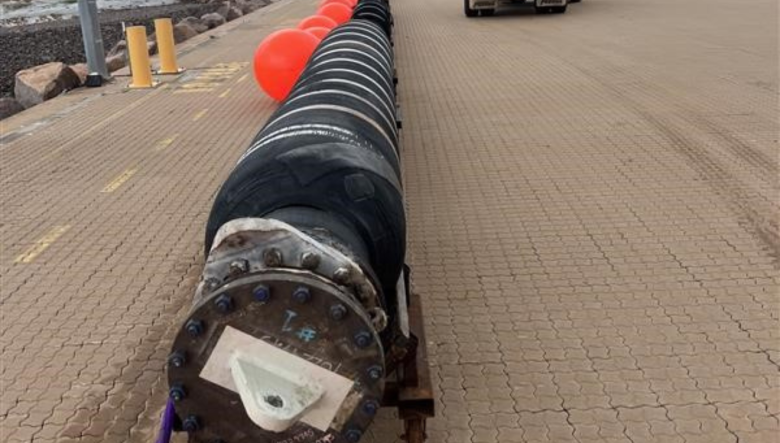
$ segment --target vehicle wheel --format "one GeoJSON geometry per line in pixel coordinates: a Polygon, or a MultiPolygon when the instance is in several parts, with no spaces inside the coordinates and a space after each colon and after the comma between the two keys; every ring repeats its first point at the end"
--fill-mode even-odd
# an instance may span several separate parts
{"type": "Polygon", "coordinates": [[[473,17],[477,16],[478,11],[474,9],[471,9],[469,5],[469,0],[464,0],[464,13],[466,17],[473,17]]]}
{"type": "Polygon", "coordinates": [[[581,0],[569,0],[569,3],[577,3],[581,2],[581,0]]]}
{"type": "Polygon", "coordinates": [[[495,9],[482,9],[481,11],[481,15],[484,16],[493,16],[495,11],[495,9]]]}
{"type": "Polygon", "coordinates": [[[551,12],[559,14],[565,13],[567,9],[567,6],[563,6],[559,7],[555,7],[551,8],[551,12]]]}

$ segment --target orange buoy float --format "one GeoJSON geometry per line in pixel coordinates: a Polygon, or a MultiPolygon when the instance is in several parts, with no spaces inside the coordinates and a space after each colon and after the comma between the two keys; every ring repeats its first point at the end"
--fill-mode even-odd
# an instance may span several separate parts
{"type": "Polygon", "coordinates": [[[319,39],[320,41],[326,37],[330,31],[330,29],[322,27],[310,27],[305,29],[305,31],[310,33],[319,39]]]}
{"type": "Polygon", "coordinates": [[[332,29],[339,25],[331,18],[321,15],[314,15],[306,18],[301,21],[297,26],[298,29],[304,30],[311,27],[323,27],[328,29],[332,29]]]}
{"type": "Polygon", "coordinates": [[[275,32],[267,36],[259,45],[254,55],[254,75],[258,84],[269,96],[278,101],[284,100],[296,82],[318,44],[320,40],[311,33],[298,29],[283,29],[275,32]]]}
{"type": "Polygon", "coordinates": [[[327,3],[319,8],[317,12],[318,15],[323,15],[332,19],[339,25],[345,23],[351,19],[352,13],[352,8],[340,3],[327,3]]]}
{"type": "Polygon", "coordinates": [[[353,10],[357,3],[357,1],[355,0],[324,0],[319,4],[320,8],[326,4],[333,3],[340,3],[345,5],[349,7],[353,10]]]}

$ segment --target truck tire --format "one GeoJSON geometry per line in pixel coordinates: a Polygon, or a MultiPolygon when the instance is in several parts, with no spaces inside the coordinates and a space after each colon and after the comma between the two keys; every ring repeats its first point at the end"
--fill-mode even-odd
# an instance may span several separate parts
{"type": "Polygon", "coordinates": [[[469,4],[469,0],[464,0],[464,13],[466,17],[476,17],[478,13],[479,12],[475,9],[470,8],[469,4]]]}
{"type": "Polygon", "coordinates": [[[495,9],[482,9],[481,11],[480,9],[481,15],[486,17],[489,16],[493,16],[495,12],[495,9]]]}
{"type": "Polygon", "coordinates": [[[561,14],[566,12],[567,8],[567,6],[561,6],[559,7],[553,7],[551,8],[551,12],[554,13],[561,14]]]}

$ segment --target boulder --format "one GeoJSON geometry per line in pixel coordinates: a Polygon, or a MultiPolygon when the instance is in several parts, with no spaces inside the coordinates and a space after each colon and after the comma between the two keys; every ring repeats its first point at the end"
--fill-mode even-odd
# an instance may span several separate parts
{"type": "Polygon", "coordinates": [[[80,84],[84,84],[85,81],[89,73],[89,69],[87,63],[78,63],[80,64],[71,65],[69,66],[72,71],[79,77],[80,84]]]}
{"type": "Polygon", "coordinates": [[[194,29],[197,33],[201,33],[205,32],[210,28],[200,19],[195,17],[189,16],[179,22],[184,23],[188,25],[194,29]]]}
{"type": "Polygon", "coordinates": [[[60,94],[65,91],[72,89],[80,85],[80,81],[78,75],[69,67],[63,63],[59,62],[53,62],[16,72],[14,94],[18,102],[26,108],[39,104],[60,94]]]}
{"type": "Polygon", "coordinates": [[[242,11],[242,10],[237,7],[234,6],[229,8],[226,17],[227,20],[230,21],[237,19],[244,15],[242,11]]]}
{"type": "Polygon", "coordinates": [[[157,42],[155,41],[147,41],[147,50],[150,55],[152,55],[156,54],[158,49],[157,42]]]}
{"type": "Polygon", "coordinates": [[[175,43],[179,43],[185,41],[194,37],[199,34],[189,25],[185,23],[180,22],[174,26],[173,30],[174,38],[175,43]]]}
{"type": "Polygon", "coordinates": [[[229,2],[225,2],[221,4],[221,5],[217,10],[216,12],[223,17],[227,22],[227,15],[230,8],[231,7],[229,2]]]}
{"type": "Polygon", "coordinates": [[[112,49],[108,52],[107,57],[115,56],[115,55],[126,52],[127,48],[127,45],[125,40],[121,40],[116,43],[112,49]]]}
{"type": "Polygon", "coordinates": [[[121,53],[107,58],[106,61],[107,68],[109,72],[113,72],[125,67],[126,63],[125,54],[121,53]]]}
{"type": "Polygon", "coordinates": [[[244,0],[232,0],[232,2],[233,6],[239,9],[242,13],[242,15],[252,12],[253,8],[251,4],[248,2],[244,0]]]}
{"type": "Polygon", "coordinates": [[[24,110],[24,108],[15,98],[5,97],[0,99],[0,121],[24,110]]]}
{"type": "Polygon", "coordinates": [[[201,17],[202,23],[207,26],[208,29],[212,29],[225,23],[226,21],[224,17],[218,13],[210,13],[206,14],[201,17]]]}
{"type": "Polygon", "coordinates": [[[234,6],[229,2],[222,4],[222,6],[216,11],[221,15],[228,21],[235,20],[243,15],[242,10],[234,6]]]}

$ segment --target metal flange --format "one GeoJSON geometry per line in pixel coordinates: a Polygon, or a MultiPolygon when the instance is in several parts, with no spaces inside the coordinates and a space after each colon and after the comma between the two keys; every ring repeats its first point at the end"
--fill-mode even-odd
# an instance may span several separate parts
{"type": "Polygon", "coordinates": [[[203,278],[196,291],[195,300],[196,305],[208,297],[224,283],[247,273],[283,268],[307,270],[324,278],[333,281],[355,297],[371,318],[374,327],[379,333],[387,327],[387,316],[381,305],[376,287],[367,273],[363,271],[356,261],[334,247],[322,243],[286,223],[274,219],[252,218],[238,218],[225,223],[216,234],[203,274],[203,278]]]}
{"type": "MultiPolygon", "coordinates": [[[[276,270],[244,274],[219,287],[196,306],[175,339],[168,369],[169,386],[175,386],[170,395],[176,402],[177,415],[189,424],[191,441],[203,442],[222,441],[226,443],[289,442],[317,442],[324,443],[357,441],[367,428],[378,408],[384,387],[384,352],[380,339],[364,309],[343,288],[309,271],[291,270],[276,270]],[[258,427],[248,415],[238,393],[231,389],[224,371],[229,359],[219,352],[221,347],[236,352],[242,347],[233,343],[228,346],[220,345],[220,339],[238,333],[259,346],[273,346],[275,351],[280,351],[349,381],[350,385],[344,398],[332,410],[332,418],[324,427],[314,419],[305,417],[283,432],[271,432],[258,427]]],[[[284,365],[281,359],[272,357],[270,352],[255,352],[250,358],[272,360],[272,364],[284,365]]]]}

